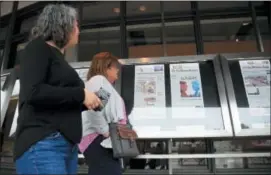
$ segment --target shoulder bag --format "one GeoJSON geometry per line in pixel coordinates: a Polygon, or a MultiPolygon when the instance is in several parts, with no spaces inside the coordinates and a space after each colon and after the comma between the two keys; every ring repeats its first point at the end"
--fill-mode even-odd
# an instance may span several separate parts
{"type": "MultiPolygon", "coordinates": [[[[134,131],[127,115],[127,124],[111,123],[109,123],[109,132],[111,140],[113,152],[113,156],[116,158],[133,158],[139,155],[139,150],[137,146],[136,140],[138,137],[136,132],[134,131]]],[[[101,88],[96,94],[101,100],[103,104],[103,106],[98,110],[102,110],[106,103],[110,95],[110,94],[105,91],[105,90],[101,88]]]]}

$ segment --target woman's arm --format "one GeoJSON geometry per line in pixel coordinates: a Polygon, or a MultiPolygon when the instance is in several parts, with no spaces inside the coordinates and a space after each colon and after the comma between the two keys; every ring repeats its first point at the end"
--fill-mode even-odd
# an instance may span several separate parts
{"type": "Polygon", "coordinates": [[[50,56],[51,51],[50,50],[43,41],[36,41],[29,44],[26,48],[23,53],[21,62],[20,67],[20,80],[21,88],[20,93],[23,93],[24,100],[31,105],[56,106],[56,105],[61,106],[74,104],[83,103],[85,94],[83,88],[75,87],[65,87],[53,86],[46,83],[46,79],[48,75],[48,72],[50,68],[50,60],[51,54],[50,56]]]}

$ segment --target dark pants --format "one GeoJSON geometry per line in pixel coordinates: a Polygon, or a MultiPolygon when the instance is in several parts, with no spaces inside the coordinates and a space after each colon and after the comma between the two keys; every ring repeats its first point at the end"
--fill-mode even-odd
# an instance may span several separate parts
{"type": "Polygon", "coordinates": [[[30,174],[41,175],[48,174],[46,175],[53,174],[57,174],[61,175],[68,174],[73,174],[73,175],[77,174],[78,150],[77,146],[71,144],[59,133],[54,133],[42,140],[33,145],[33,146],[20,157],[16,161],[16,170],[17,174],[21,175],[30,174]]]}
{"type": "Polygon", "coordinates": [[[117,159],[113,158],[113,154],[112,149],[107,149],[101,146],[100,144],[104,139],[104,137],[100,135],[91,143],[84,153],[84,156],[87,164],[89,168],[88,173],[88,175],[122,175],[122,171],[121,166],[119,159],[117,159]]]}

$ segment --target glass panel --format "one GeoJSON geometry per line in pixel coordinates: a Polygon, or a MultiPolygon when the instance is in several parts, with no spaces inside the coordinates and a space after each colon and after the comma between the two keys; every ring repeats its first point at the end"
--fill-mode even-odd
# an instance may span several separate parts
{"type": "Polygon", "coordinates": [[[18,8],[19,9],[20,9],[33,4],[37,2],[34,1],[19,1],[18,8]]]}
{"type": "Polygon", "coordinates": [[[98,1],[94,2],[84,2],[83,9],[83,21],[87,21],[92,20],[90,21],[97,20],[104,20],[116,17],[118,17],[120,12],[120,2],[114,1],[103,2],[101,1],[98,1]]]}
{"type": "Polygon", "coordinates": [[[127,42],[129,50],[129,58],[146,57],[154,57],[163,56],[163,49],[161,43],[162,43],[161,38],[161,23],[155,23],[151,24],[131,25],[127,26],[127,42]]]}
{"type": "Polygon", "coordinates": [[[225,53],[251,52],[257,52],[257,49],[253,27],[250,16],[247,18],[239,18],[219,19],[205,20],[201,21],[201,26],[204,44],[204,51],[206,54],[225,53]]]}
{"type": "Polygon", "coordinates": [[[181,21],[179,22],[167,22],[165,23],[166,37],[166,43],[167,55],[170,56],[192,55],[196,55],[196,48],[193,23],[192,21],[181,21]]]}
{"type": "Polygon", "coordinates": [[[243,60],[241,61],[229,61],[230,71],[234,87],[235,94],[239,113],[239,117],[242,129],[261,129],[270,128],[270,60],[243,60]]]}
{"type": "Polygon", "coordinates": [[[191,130],[190,134],[209,131],[217,131],[225,129],[224,123],[221,111],[220,103],[218,99],[218,94],[216,82],[216,78],[214,76],[214,70],[212,62],[205,62],[200,64],[196,63],[170,64],[171,97],[172,117],[171,121],[171,125],[175,126],[179,132],[184,131],[188,129],[191,130]]]}
{"type": "Polygon", "coordinates": [[[244,7],[248,7],[248,2],[244,1],[227,1],[229,2],[225,1],[212,1],[206,2],[201,1],[197,2],[199,3],[199,9],[202,10],[214,10],[225,9],[223,10],[227,9],[227,10],[231,8],[237,8],[244,7]]]}
{"type": "Polygon", "coordinates": [[[21,25],[20,32],[20,33],[31,32],[32,27],[34,26],[38,17],[39,16],[34,16],[27,19],[24,19],[21,25]]]}
{"type": "Polygon", "coordinates": [[[12,12],[13,2],[14,1],[1,1],[0,5],[1,3],[0,8],[1,8],[0,13],[1,13],[0,16],[3,16],[8,14],[12,12]]]}
{"type": "Polygon", "coordinates": [[[214,68],[212,62],[195,63],[185,63],[180,66],[175,64],[165,65],[157,64],[153,65],[131,66],[126,65],[122,67],[122,96],[124,98],[134,102],[134,108],[129,118],[134,127],[137,132],[139,137],[144,138],[173,138],[208,137],[213,137],[230,135],[231,129],[228,129],[230,124],[229,117],[222,116],[221,105],[219,99],[217,88],[216,79],[214,75],[214,68]],[[151,130],[153,132],[147,132],[151,130]]]}
{"type": "Polygon", "coordinates": [[[189,1],[164,1],[164,9],[165,15],[174,13],[178,12],[176,13],[180,12],[184,13],[185,12],[189,12],[191,9],[191,5],[189,1]]]}
{"type": "Polygon", "coordinates": [[[104,52],[104,51],[113,53],[116,56],[120,56],[120,28],[119,26],[117,27],[102,28],[83,30],[85,31],[81,31],[80,35],[79,52],[79,61],[91,61],[92,57],[96,54],[100,52],[104,52]]]}
{"type": "MultiPolygon", "coordinates": [[[[261,139],[254,140],[248,139],[244,140],[224,141],[215,141],[214,143],[215,153],[247,153],[251,152],[255,153],[268,152],[271,145],[271,140],[261,139]]],[[[262,157],[256,157],[254,158],[229,158],[217,159],[215,160],[215,164],[217,169],[239,169],[243,168],[248,169],[254,169],[259,168],[263,169],[265,168],[269,168],[271,164],[271,159],[267,157],[268,158],[262,157]]]]}
{"type": "MultiPolygon", "coordinates": [[[[176,173],[181,173],[183,174],[184,172],[191,173],[197,171],[201,171],[201,173],[205,171],[207,171],[207,160],[203,158],[196,158],[194,159],[174,159],[170,160],[172,164],[173,172],[176,173]]],[[[206,143],[203,141],[198,140],[182,141],[174,140],[173,143],[172,148],[172,152],[176,154],[204,154],[207,152],[206,143]]]]}
{"type": "Polygon", "coordinates": [[[159,16],[160,12],[160,2],[146,1],[127,1],[127,17],[138,16],[146,16],[158,14],[159,16]]]}
{"type": "Polygon", "coordinates": [[[6,38],[8,27],[7,25],[6,27],[2,28],[0,28],[0,40],[5,40],[6,38]]]}

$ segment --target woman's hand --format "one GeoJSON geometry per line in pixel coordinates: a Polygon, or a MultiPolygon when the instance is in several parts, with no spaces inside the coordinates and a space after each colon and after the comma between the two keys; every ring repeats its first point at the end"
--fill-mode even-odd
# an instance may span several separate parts
{"type": "Polygon", "coordinates": [[[95,93],[91,92],[90,92],[86,89],[84,89],[85,95],[85,99],[83,104],[89,109],[94,109],[100,106],[101,104],[101,100],[97,97],[95,93]]]}

